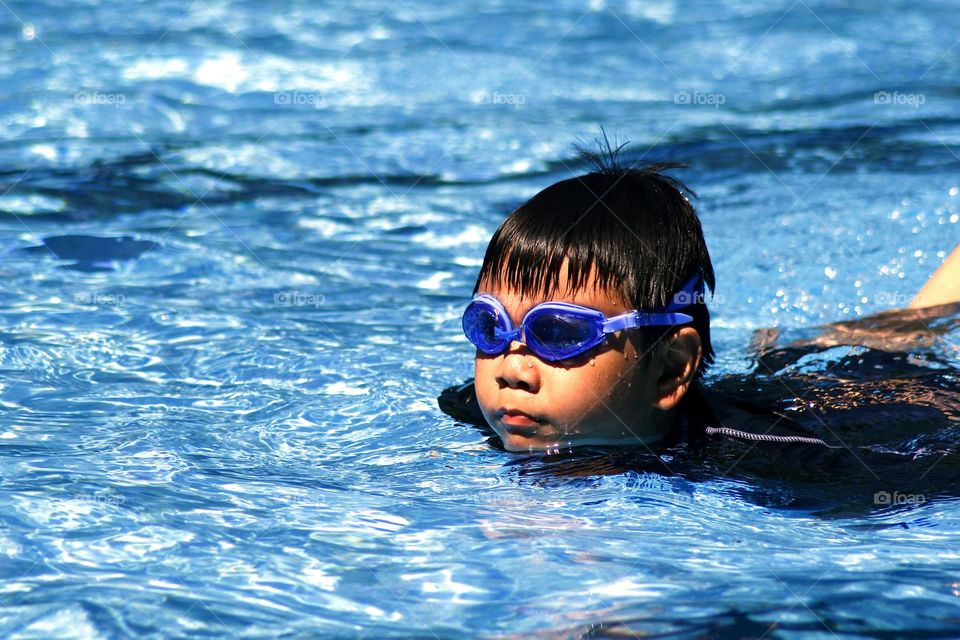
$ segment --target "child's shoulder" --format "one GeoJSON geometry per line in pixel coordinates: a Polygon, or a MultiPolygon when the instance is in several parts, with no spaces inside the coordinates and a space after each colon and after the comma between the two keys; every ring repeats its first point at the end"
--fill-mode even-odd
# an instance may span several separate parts
{"type": "MultiPolygon", "coordinates": [[[[735,458],[735,464],[741,461],[749,463],[759,456],[769,462],[786,465],[800,471],[837,471],[857,468],[857,459],[848,448],[838,443],[830,443],[805,427],[789,415],[772,407],[744,397],[710,389],[698,383],[691,387],[684,399],[681,423],[686,432],[682,439],[687,445],[698,446],[706,444],[724,449],[735,458]]],[[[728,457],[722,452],[714,447],[712,457],[728,457]]]]}
{"type": "Polygon", "coordinates": [[[473,379],[469,379],[462,384],[449,387],[443,390],[437,399],[439,407],[443,412],[457,420],[483,428],[487,426],[476,398],[473,379]]]}

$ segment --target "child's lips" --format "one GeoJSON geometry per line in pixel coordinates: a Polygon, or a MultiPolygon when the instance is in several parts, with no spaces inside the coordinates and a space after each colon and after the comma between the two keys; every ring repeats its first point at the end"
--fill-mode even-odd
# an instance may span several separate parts
{"type": "Polygon", "coordinates": [[[521,433],[531,434],[536,431],[536,427],[542,424],[544,421],[519,410],[511,409],[502,409],[497,411],[497,416],[503,424],[507,426],[509,431],[515,431],[521,433]]]}

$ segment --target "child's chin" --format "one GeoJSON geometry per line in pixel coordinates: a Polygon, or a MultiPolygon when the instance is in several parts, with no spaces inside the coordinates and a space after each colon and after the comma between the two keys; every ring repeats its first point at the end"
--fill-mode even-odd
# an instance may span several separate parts
{"type": "Polygon", "coordinates": [[[528,436],[505,433],[500,433],[500,438],[505,450],[512,452],[550,452],[567,451],[581,447],[639,446],[654,443],[658,440],[652,437],[648,440],[635,438],[610,438],[582,436],[578,438],[569,436],[561,438],[553,437],[547,434],[538,434],[534,436],[528,436]]]}
{"type": "Polygon", "coordinates": [[[535,436],[528,436],[515,434],[503,433],[499,435],[506,451],[515,452],[531,452],[544,451],[542,452],[554,451],[558,449],[568,449],[572,446],[576,446],[577,443],[571,442],[569,438],[564,440],[559,440],[552,438],[546,434],[538,434],[535,436]]]}

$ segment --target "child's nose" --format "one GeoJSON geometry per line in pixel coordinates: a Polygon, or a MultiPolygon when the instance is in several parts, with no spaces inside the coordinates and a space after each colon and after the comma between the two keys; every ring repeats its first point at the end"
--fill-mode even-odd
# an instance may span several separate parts
{"type": "Polygon", "coordinates": [[[539,362],[537,357],[531,353],[527,347],[521,343],[514,341],[500,359],[500,367],[496,380],[499,386],[525,390],[534,393],[538,392],[541,383],[539,362]]]}

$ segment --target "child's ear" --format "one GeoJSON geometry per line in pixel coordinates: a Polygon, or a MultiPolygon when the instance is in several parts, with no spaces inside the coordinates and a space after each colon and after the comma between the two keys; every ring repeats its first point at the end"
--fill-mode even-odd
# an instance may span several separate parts
{"type": "Polygon", "coordinates": [[[702,346],[699,333],[691,327],[682,327],[664,340],[665,345],[661,347],[659,359],[661,363],[660,374],[658,379],[654,406],[665,411],[672,409],[679,403],[693,381],[702,356],[702,346]]]}

